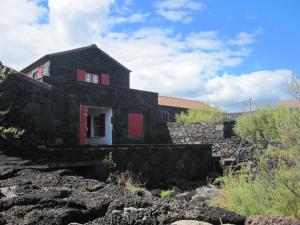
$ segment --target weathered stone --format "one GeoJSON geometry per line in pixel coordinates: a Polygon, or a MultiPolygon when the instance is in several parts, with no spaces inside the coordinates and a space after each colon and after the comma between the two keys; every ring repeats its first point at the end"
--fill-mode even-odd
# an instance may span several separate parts
{"type": "Polygon", "coordinates": [[[250,216],[252,217],[248,217],[245,222],[245,225],[276,225],[300,225],[300,220],[292,219],[287,217],[279,216],[250,216]]]}
{"type": "Polygon", "coordinates": [[[26,104],[24,108],[24,113],[26,113],[32,115],[38,115],[42,112],[41,111],[40,103],[32,103],[30,102],[26,104]]]}
{"type": "MultiPolygon", "coordinates": [[[[0,203],[0,224],[14,225],[15,224],[36,224],[59,225],[74,223],[92,225],[112,224],[125,225],[165,225],[170,224],[181,219],[187,219],[203,221],[215,224],[221,218],[224,223],[229,222],[240,224],[244,222],[245,218],[226,210],[214,207],[210,207],[206,204],[190,204],[183,200],[178,200],[172,199],[166,200],[150,196],[146,197],[142,197],[130,192],[123,187],[112,184],[105,184],[96,180],[87,179],[70,174],[67,170],[62,170],[47,172],[47,168],[44,172],[40,167],[35,168],[35,165],[23,165],[19,163],[22,159],[14,157],[8,157],[0,153],[0,166],[1,170],[6,171],[9,167],[15,172],[6,177],[2,177],[1,184],[2,187],[10,187],[17,196],[10,198],[1,198],[0,203]]],[[[52,151],[54,155],[56,151],[52,151]]]]}
{"type": "Polygon", "coordinates": [[[171,224],[172,225],[212,225],[212,224],[205,222],[203,222],[195,220],[179,220],[181,221],[177,221],[171,224]]]}

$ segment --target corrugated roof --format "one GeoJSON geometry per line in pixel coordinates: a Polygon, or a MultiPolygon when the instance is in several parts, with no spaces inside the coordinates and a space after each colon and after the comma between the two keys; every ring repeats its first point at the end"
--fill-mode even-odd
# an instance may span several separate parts
{"type": "Polygon", "coordinates": [[[165,106],[175,107],[191,109],[195,109],[204,107],[211,108],[213,108],[212,107],[200,101],[191,100],[183,99],[179,98],[162,96],[158,96],[158,105],[165,106]]]}
{"type": "Polygon", "coordinates": [[[279,105],[285,106],[291,108],[296,107],[300,107],[300,100],[296,100],[298,99],[294,100],[288,100],[279,102],[279,105]]]}

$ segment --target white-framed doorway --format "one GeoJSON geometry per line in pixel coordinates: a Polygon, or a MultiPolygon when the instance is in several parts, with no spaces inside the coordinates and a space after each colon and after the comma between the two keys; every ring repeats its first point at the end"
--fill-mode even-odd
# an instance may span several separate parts
{"type": "Polygon", "coordinates": [[[111,145],[112,143],[112,131],[113,127],[111,122],[112,114],[112,108],[104,107],[87,106],[88,110],[87,117],[87,144],[95,145],[104,144],[111,145]]]}

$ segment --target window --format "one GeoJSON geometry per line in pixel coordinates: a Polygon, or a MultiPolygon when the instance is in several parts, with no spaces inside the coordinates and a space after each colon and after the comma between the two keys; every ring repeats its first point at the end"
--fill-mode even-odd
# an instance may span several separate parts
{"type": "Polygon", "coordinates": [[[143,114],[135,113],[129,113],[128,116],[128,137],[144,137],[144,121],[143,114]]]}
{"type": "Polygon", "coordinates": [[[106,85],[106,86],[110,85],[110,78],[109,74],[101,74],[101,83],[102,85],[106,85]]]}
{"type": "Polygon", "coordinates": [[[35,79],[39,78],[38,77],[38,71],[34,71],[32,74],[32,78],[35,79]]]}
{"type": "Polygon", "coordinates": [[[86,83],[87,82],[91,82],[91,74],[90,73],[86,73],[85,78],[86,83]]]}
{"type": "Polygon", "coordinates": [[[97,74],[93,74],[92,78],[93,76],[92,81],[93,83],[98,84],[99,80],[99,79],[97,74]]]}
{"type": "Polygon", "coordinates": [[[169,122],[169,113],[167,112],[162,112],[162,122],[166,123],[169,122]]]}

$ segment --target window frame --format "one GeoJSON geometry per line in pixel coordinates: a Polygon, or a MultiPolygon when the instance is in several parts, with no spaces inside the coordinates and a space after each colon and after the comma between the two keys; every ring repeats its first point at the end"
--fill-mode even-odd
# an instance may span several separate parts
{"type": "Polygon", "coordinates": [[[90,83],[92,83],[92,74],[90,73],[86,73],[85,76],[85,82],[90,83]],[[89,79],[88,80],[88,78],[89,78],[89,79]]]}
{"type": "Polygon", "coordinates": [[[97,74],[93,74],[92,77],[92,83],[95,84],[99,84],[99,75],[97,74]],[[96,82],[95,80],[94,77],[95,78],[97,78],[96,82]]]}

